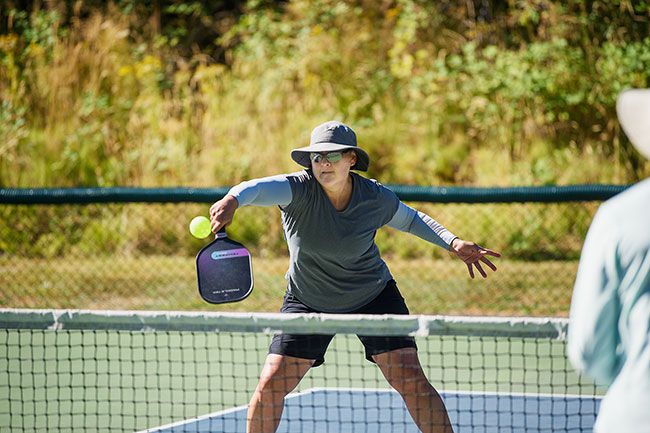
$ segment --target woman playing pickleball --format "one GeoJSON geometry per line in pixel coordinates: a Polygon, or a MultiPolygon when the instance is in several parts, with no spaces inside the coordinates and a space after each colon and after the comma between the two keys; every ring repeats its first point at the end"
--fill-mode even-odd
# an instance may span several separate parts
{"type": "MultiPolygon", "coordinates": [[[[283,226],[290,254],[290,264],[286,274],[287,288],[281,313],[410,314],[386,263],[382,259],[374,240],[376,230],[386,225],[410,233],[450,251],[465,263],[472,278],[476,269],[483,277],[487,276],[482,264],[496,272],[495,267],[486,256],[500,257],[499,253],[458,238],[429,216],[402,203],[393,192],[379,183],[351,171],[367,171],[369,164],[368,154],[358,146],[355,131],[341,122],[329,121],[316,127],[312,132],[309,146],[293,150],[291,154],[293,160],[304,167],[303,171],[247,181],[233,187],[225,197],[210,207],[211,226],[213,233],[232,221],[237,208],[249,205],[269,206],[277,205],[281,208],[283,226]]],[[[275,432],[281,419],[285,396],[295,388],[310,368],[320,366],[333,335],[274,335],[257,387],[248,408],[247,433],[275,432]]],[[[453,432],[445,406],[439,394],[427,379],[419,362],[415,340],[409,336],[387,337],[359,336],[365,348],[366,358],[377,365],[390,384],[403,398],[410,414],[422,432],[453,432]]]]}

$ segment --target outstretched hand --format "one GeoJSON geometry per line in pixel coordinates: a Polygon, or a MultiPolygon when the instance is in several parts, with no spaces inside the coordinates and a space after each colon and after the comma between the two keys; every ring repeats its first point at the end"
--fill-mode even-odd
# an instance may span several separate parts
{"type": "Polygon", "coordinates": [[[231,222],[237,209],[239,204],[236,198],[230,195],[227,195],[212,205],[209,210],[211,226],[211,231],[216,234],[220,229],[231,222]]]}
{"type": "Polygon", "coordinates": [[[501,257],[500,253],[483,247],[469,241],[465,241],[459,238],[455,238],[450,247],[449,251],[456,256],[466,264],[470,277],[474,279],[474,266],[484,279],[488,276],[481,264],[481,261],[493,271],[497,271],[497,267],[485,256],[501,257]]]}

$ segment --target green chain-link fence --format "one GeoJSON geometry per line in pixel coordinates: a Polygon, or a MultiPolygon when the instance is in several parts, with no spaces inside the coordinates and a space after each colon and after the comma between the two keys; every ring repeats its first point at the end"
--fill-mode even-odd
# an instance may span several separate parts
{"type": "MultiPolygon", "coordinates": [[[[0,307],[47,308],[278,311],[285,286],[284,275],[289,261],[277,207],[240,209],[228,230],[231,237],[244,243],[252,250],[255,281],[254,293],[243,302],[218,306],[205,304],[197,294],[194,255],[208,240],[196,240],[189,235],[187,225],[193,216],[208,213],[209,205],[221,197],[228,189],[153,189],[110,188],[106,189],[0,189],[0,307]]],[[[486,278],[469,279],[465,265],[442,250],[411,235],[386,228],[377,233],[377,243],[413,313],[566,316],[582,243],[591,220],[600,202],[623,190],[624,186],[591,185],[585,186],[487,189],[389,186],[408,204],[429,214],[459,236],[501,252],[504,258],[494,260],[500,270],[486,278]]]]}

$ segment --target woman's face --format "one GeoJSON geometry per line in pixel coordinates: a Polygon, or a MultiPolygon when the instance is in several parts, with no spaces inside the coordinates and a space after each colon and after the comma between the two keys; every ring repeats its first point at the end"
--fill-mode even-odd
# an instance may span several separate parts
{"type": "Polygon", "coordinates": [[[316,154],[310,154],[310,158],[312,163],[312,170],[318,182],[325,187],[332,187],[347,180],[351,167],[355,165],[357,160],[355,152],[351,151],[345,152],[324,152],[316,154]]]}

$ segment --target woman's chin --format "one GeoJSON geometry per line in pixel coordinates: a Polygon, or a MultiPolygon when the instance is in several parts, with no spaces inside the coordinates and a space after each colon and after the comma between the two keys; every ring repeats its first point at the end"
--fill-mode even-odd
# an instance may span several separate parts
{"type": "Polygon", "coordinates": [[[335,183],[336,179],[335,173],[331,173],[327,172],[325,173],[320,173],[317,177],[318,180],[323,184],[330,184],[335,183]]]}

